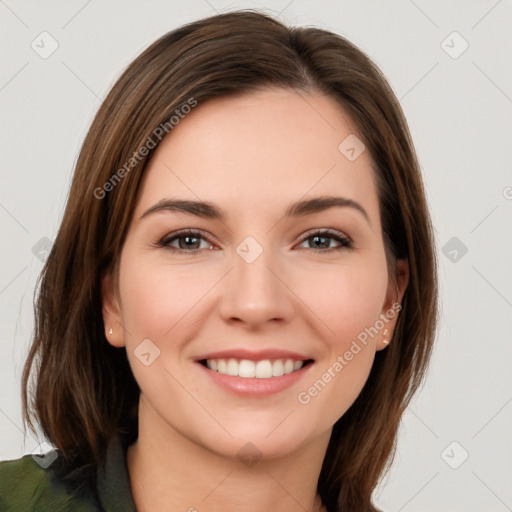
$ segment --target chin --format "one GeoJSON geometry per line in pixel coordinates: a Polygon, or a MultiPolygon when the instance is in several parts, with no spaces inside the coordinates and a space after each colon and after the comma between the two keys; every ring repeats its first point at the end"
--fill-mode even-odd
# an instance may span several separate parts
{"type": "Polygon", "coordinates": [[[286,415],[282,415],[265,420],[252,418],[246,421],[241,420],[237,422],[230,423],[228,430],[233,437],[224,432],[214,437],[210,436],[205,437],[203,431],[199,442],[210,451],[222,457],[235,458],[244,462],[245,459],[253,460],[271,460],[286,457],[310,443],[313,439],[321,434],[305,427],[304,422],[297,424],[292,423],[293,412],[289,417],[283,421],[286,415]]]}

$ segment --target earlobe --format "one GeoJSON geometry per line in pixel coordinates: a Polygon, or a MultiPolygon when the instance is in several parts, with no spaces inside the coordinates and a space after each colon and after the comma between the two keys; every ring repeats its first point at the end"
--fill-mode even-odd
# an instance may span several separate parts
{"type": "Polygon", "coordinates": [[[102,278],[102,312],[106,339],[113,347],[123,347],[125,344],[122,317],[118,299],[114,289],[114,285],[111,274],[107,273],[102,278]]]}

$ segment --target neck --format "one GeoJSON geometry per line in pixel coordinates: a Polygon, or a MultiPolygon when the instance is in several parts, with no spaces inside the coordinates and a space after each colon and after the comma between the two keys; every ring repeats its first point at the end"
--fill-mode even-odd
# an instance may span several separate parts
{"type": "Polygon", "coordinates": [[[132,492],[138,512],[147,512],[157,510],[164,512],[179,510],[190,512],[223,512],[227,510],[243,510],[247,512],[289,512],[293,510],[313,512],[324,511],[316,491],[318,479],[331,431],[326,432],[314,441],[281,458],[271,460],[255,459],[250,463],[235,457],[222,456],[187,438],[163,420],[145,401],[142,395],[139,410],[139,435],[137,441],[128,448],[127,463],[132,492]]]}

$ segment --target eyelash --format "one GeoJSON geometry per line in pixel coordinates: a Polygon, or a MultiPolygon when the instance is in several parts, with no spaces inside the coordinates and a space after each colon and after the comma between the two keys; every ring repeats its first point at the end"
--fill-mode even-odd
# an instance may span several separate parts
{"type": "MultiPolygon", "coordinates": [[[[320,237],[330,238],[341,244],[337,247],[333,247],[325,249],[318,249],[312,248],[308,249],[318,253],[322,253],[335,251],[336,252],[346,249],[353,249],[353,242],[348,237],[342,236],[337,233],[330,230],[318,230],[310,233],[301,240],[301,244],[311,238],[320,237]]],[[[194,254],[207,249],[194,249],[188,250],[170,247],[170,243],[181,238],[190,237],[204,240],[210,243],[208,239],[198,231],[194,231],[190,229],[174,233],[170,237],[166,235],[166,236],[156,242],[156,247],[165,248],[173,252],[179,253],[194,254]]]]}

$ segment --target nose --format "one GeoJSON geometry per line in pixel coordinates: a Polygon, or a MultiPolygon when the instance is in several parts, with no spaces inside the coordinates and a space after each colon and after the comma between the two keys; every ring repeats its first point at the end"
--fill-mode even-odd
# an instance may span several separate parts
{"type": "Polygon", "coordinates": [[[270,253],[271,251],[264,250],[256,260],[245,259],[236,252],[233,256],[233,270],[226,276],[219,307],[221,315],[225,321],[242,323],[252,329],[257,329],[271,321],[281,323],[288,323],[294,314],[293,294],[287,282],[287,276],[278,262],[270,253]]]}

